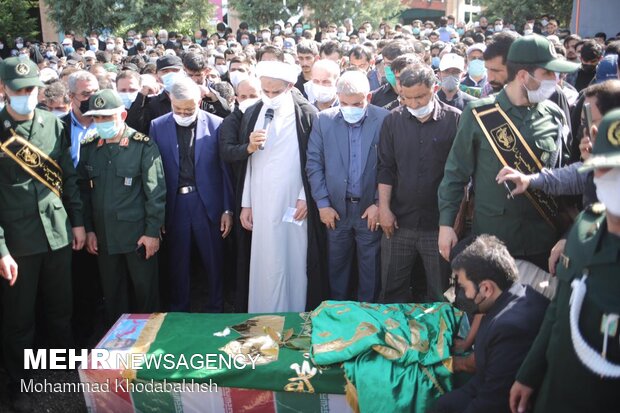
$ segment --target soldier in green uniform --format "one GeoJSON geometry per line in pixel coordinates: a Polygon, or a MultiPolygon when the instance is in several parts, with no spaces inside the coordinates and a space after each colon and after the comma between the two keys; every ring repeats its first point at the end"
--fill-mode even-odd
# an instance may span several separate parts
{"type": "Polygon", "coordinates": [[[88,116],[93,116],[98,133],[82,144],[78,172],[85,212],[84,217],[87,234],[86,249],[92,254],[97,255],[104,297],[106,321],[111,324],[123,313],[130,312],[148,313],[158,310],[158,268],[156,254],[159,248],[160,230],[164,223],[166,190],[162,162],[157,145],[147,136],[127,126],[124,122],[127,114],[120,96],[113,90],[103,90],[90,97],[88,116]]]}
{"type": "Polygon", "coordinates": [[[498,94],[470,103],[462,113],[457,134],[446,164],[444,177],[438,191],[440,215],[439,250],[444,259],[448,260],[451,248],[457,243],[457,237],[453,228],[463,195],[463,187],[473,178],[475,193],[473,225],[472,231],[474,235],[486,233],[494,235],[504,241],[512,256],[532,262],[542,268],[546,268],[549,252],[559,237],[558,209],[554,199],[539,192],[528,193],[526,197],[508,198],[506,188],[496,183],[495,178],[502,167],[507,165],[517,169],[536,172],[543,167],[551,168],[557,166],[560,156],[560,147],[569,130],[561,110],[547,98],[556,90],[555,72],[570,72],[576,69],[575,64],[559,59],[552,44],[543,36],[532,35],[519,38],[512,43],[507,57],[508,83],[498,94]]]}
{"type": "Polygon", "coordinates": [[[525,412],[536,394],[535,413],[571,412],[585,412],[608,413],[620,411],[620,331],[619,327],[620,309],[620,110],[616,109],[604,116],[598,129],[591,157],[583,164],[582,171],[594,170],[594,180],[598,197],[602,204],[593,204],[580,215],[569,233],[564,253],[561,257],[557,268],[558,290],[548,309],[541,329],[517,376],[511,391],[510,402],[512,413],[525,412]]]}
{"type": "MultiPolygon", "coordinates": [[[[9,103],[0,112],[0,274],[6,281],[1,283],[2,303],[2,342],[5,365],[14,387],[25,376],[23,348],[33,348],[35,331],[35,311],[37,295],[41,295],[50,348],[66,348],[72,345],[70,320],[72,311],[71,270],[71,244],[76,251],[83,247],[85,238],[82,209],[76,174],[67,142],[63,137],[63,124],[50,112],[36,109],[38,90],[43,85],[39,80],[37,67],[32,61],[9,58],[0,63],[0,87],[9,103]]],[[[27,396],[12,388],[13,395],[20,400],[27,396]]]]}

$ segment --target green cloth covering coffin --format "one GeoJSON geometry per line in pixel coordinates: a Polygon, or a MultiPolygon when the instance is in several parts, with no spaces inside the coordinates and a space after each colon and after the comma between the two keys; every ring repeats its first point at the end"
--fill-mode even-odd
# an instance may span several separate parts
{"type": "Polygon", "coordinates": [[[290,392],[341,394],[355,392],[361,411],[383,411],[387,405],[391,412],[424,412],[438,396],[452,389],[450,349],[454,333],[458,327],[460,313],[447,303],[382,305],[352,302],[325,301],[311,313],[247,314],[200,314],[166,313],[145,355],[151,359],[168,355],[177,368],[171,369],[144,363],[135,371],[126,371],[122,376],[143,381],[155,380],[173,382],[216,383],[218,387],[229,387],[290,392]],[[249,345],[254,350],[260,348],[261,360],[254,371],[250,365],[242,369],[217,368],[217,363],[211,363],[208,368],[195,369],[178,363],[183,359],[187,362],[196,355],[246,354],[249,345]],[[312,351],[310,351],[310,333],[312,341],[312,351]]]}
{"type": "Polygon", "coordinates": [[[346,375],[352,386],[348,386],[348,400],[356,399],[361,412],[378,412],[383,411],[425,413],[437,398],[452,388],[452,374],[450,350],[453,336],[458,328],[460,313],[447,303],[413,304],[397,304],[385,305],[351,302],[325,301],[312,314],[312,354],[316,363],[320,365],[343,362],[346,375]]]}

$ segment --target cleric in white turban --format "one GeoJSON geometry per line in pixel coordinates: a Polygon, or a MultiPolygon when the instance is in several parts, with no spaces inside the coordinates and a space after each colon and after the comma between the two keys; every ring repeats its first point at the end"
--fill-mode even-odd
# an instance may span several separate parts
{"type": "Polygon", "coordinates": [[[260,80],[262,92],[261,101],[247,109],[243,116],[239,133],[241,141],[247,143],[248,159],[242,169],[236,186],[237,208],[242,229],[238,234],[240,247],[238,264],[237,297],[236,307],[243,310],[246,299],[248,312],[298,312],[314,308],[323,300],[328,298],[324,227],[320,221],[317,207],[312,199],[305,169],[307,144],[316,110],[294,86],[299,72],[297,66],[278,61],[262,61],[256,65],[256,75],[260,80]]]}

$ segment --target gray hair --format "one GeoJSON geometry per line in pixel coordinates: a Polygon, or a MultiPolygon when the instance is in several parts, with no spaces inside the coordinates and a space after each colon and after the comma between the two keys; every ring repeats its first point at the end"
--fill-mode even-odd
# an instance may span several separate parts
{"type": "Polygon", "coordinates": [[[401,71],[399,80],[401,87],[410,87],[414,86],[418,84],[423,84],[427,87],[432,88],[436,84],[437,80],[436,76],[434,72],[430,66],[422,64],[420,64],[412,67],[408,67],[401,71]]]}
{"type": "Polygon", "coordinates": [[[370,91],[370,87],[368,79],[363,72],[355,70],[346,71],[341,75],[336,84],[337,94],[350,95],[360,94],[367,95],[370,91]]]}
{"type": "Polygon", "coordinates": [[[77,83],[80,81],[85,81],[98,83],[97,78],[91,73],[84,70],[80,70],[73,73],[69,76],[67,81],[68,85],[69,92],[73,93],[77,93],[77,83]]]}
{"type": "Polygon", "coordinates": [[[331,60],[326,59],[322,59],[315,62],[312,67],[312,71],[317,70],[323,70],[329,73],[330,76],[334,78],[338,78],[340,74],[340,69],[337,63],[331,60]]]}
{"type": "Polygon", "coordinates": [[[176,100],[193,100],[197,102],[201,100],[201,94],[200,90],[198,86],[191,78],[187,77],[183,77],[175,82],[172,87],[170,91],[170,96],[176,100]]]}

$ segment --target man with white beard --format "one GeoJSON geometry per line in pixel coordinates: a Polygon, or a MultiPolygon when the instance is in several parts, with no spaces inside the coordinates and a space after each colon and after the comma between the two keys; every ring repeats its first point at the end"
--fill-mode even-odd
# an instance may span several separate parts
{"type": "Polygon", "coordinates": [[[247,162],[244,183],[237,190],[242,192],[240,221],[245,230],[252,231],[250,264],[248,312],[262,312],[304,311],[308,307],[314,307],[328,295],[328,284],[325,279],[325,252],[324,231],[319,219],[318,211],[311,197],[308,181],[304,172],[307,144],[316,109],[297,92],[292,90],[297,77],[295,68],[286,63],[274,61],[259,62],[256,69],[257,77],[261,80],[262,102],[249,108],[244,114],[240,132],[240,139],[249,141],[249,147],[255,149],[247,162]]]}

